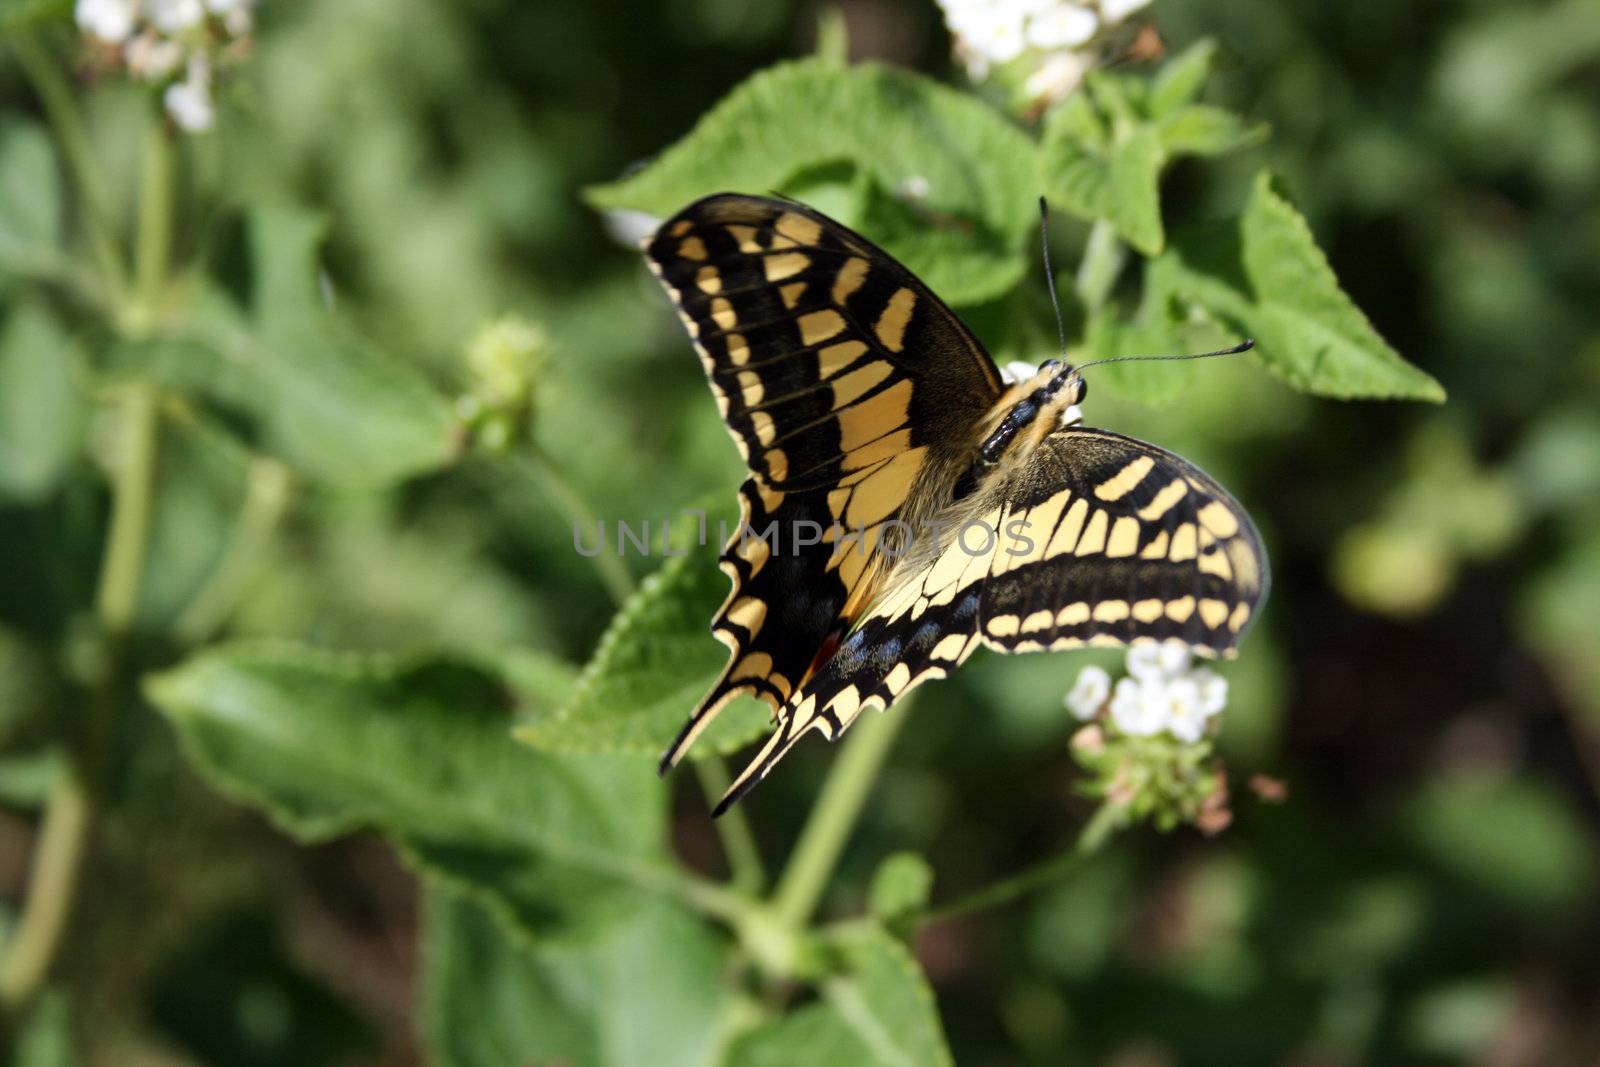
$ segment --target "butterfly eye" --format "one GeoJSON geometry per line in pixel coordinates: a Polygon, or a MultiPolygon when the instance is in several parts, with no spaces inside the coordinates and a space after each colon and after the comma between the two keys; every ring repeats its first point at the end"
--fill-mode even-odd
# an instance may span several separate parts
{"type": "Polygon", "coordinates": [[[1088,390],[1088,382],[1080,377],[1077,380],[1077,395],[1074,404],[1080,404],[1087,398],[1088,390]]]}

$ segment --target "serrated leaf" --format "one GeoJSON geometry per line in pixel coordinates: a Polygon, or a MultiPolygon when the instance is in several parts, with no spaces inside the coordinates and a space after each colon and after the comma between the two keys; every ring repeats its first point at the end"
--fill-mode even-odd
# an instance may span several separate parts
{"type": "Polygon", "coordinates": [[[1040,154],[1041,181],[1048,195],[1062,208],[1087,220],[1107,219],[1127,242],[1146,256],[1159,255],[1166,241],[1160,210],[1160,177],[1168,162],[1184,154],[1218,155],[1253,143],[1265,135],[1265,126],[1249,126],[1221,108],[1188,103],[1198,92],[1209,69],[1213,46],[1203,41],[1166,65],[1151,81],[1100,70],[1087,77],[1084,91],[1076,94],[1052,115],[1046,126],[1040,154]]]}
{"type": "Polygon", "coordinates": [[[373,488],[438,467],[455,454],[451,405],[416,368],[376,351],[329,313],[318,290],[317,249],[323,234],[323,221],[310,213],[283,207],[255,208],[247,222],[253,283],[249,309],[239,308],[215,288],[200,292],[195,310],[196,335],[169,339],[122,356],[118,364],[131,365],[141,350],[159,357],[158,369],[207,383],[207,393],[245,410],[259,424],[266,448],[311,478],[342,487],[373,488]]]}
{"type": "Polygon", "coordinates": [[[720,977],[727,957],[724,944],[698,920],[658,899],[593,943],[576,950],[530,945],[499,924],[485,909],[434,886],[426,897],[423,950],[422,1009],[425,1040],[440,1067],[502,1067],[509,1064],[561,1062],[577,1067],[692,1067],[711,1062],[728,995],[720,977]]]}
{"type": "Polygon", "coordinates": [[[877,926],[855,928],[841,945],[843,973],[822,983],[822,1001],[795,1010],[780,1020],[746,1034],[735,1043],[725,1061],[728,1067],[787,1067],[794,1062],[795,1049],[804,1049],[808,1062],[865,1067],[937,1067],[953,1063],[938,1016],[932,991],[906,946],[877,926]]]}
{"type": "Polygon", "coordinates": [[[15,307],[0,329],[0,496],[31,502],[49,495],[61,481],[78,450],[85,410],[76,377],[77,351],[47,306],[26,302],[15,307]]]}
{"type": "MultiPolygon", "coordinates": [[[[703,545],[687,555],[668,560],[617,613],[578,680],[571,699],[554,715],[540,718],[518,729],[517,738],[539,749],[557,752],[626,752],[659,756],[673,742],[694,706],[716,680],[727,661],[727,649],[711,637],[709,622],[728,594],[728,579],[703,545]]],[[[755,698],[740,698],[723,710],[691,750],[690,757],[731,752],[765,731],[769,709],[755,698]]]]}
{"type": "Polygon", "coordinates": [[[1090,131],[1096,128],[1086,113],[1089,105],[1083,93],[1076,102],[1060,109],[1047,126],[1041,153],[1042,181],[1053,204],[1088,220],[1107,219],[1134,248],[1151,257],[1160,251],[1164,241],[1159,198],[1159,176],[1167,158],[1158,131],[1150,125],[1129,120],[1116,121],[1108,114],[1101,119],[1111,127],[1108,139],[1098,146],[1090,131]]]}
{"type": "Polygon", "coordinates": [[[481,900],[528,931],[544,937],[591,935],[636,907],[639,865],[655,863],[661,851],[665,794],[646,761],[596,756],[555,757],[515,743],[509,735],[518,704],[554,704],[565,692],[519,693],[512,684],[529,678],[475,663],[439,657],[391,658],[341,656],[301,649],[224,646],[147,680],[146,694],[174,725],[190,758],[215,787],[267,813],[286,833],[313,842],[370,826],[385,832],[411,862],[481,900]]]}
{"type": "MultiPolygon", "coordinates": [[[[908,230],[868,233],[948,301],[960,306],[993,298],[1013,286],[1025,267],[1022,246],[1032,228],[1037,153],[1031,139],[981,101],[910,72],[869,63],[844,69],[813,58],[769,68],[738,86],[686,135],[637,175],[586,191],[587,200],[599,208],[632,208],[665,217],[703,195],[724,191],[759,193],[785,189],[792,179],[823,164],[847,163],[890,195],[902,195],[926,227],[957,235],[932,247],[912,240],[908,230]]],[[[867,205],[859,204],[840,221],[868,228],[859,214],[867,205]]]]}
{"type": "Polygon", "coordinates": [[[1193,228],[1180,235],[1146,275],[1157,299],[1196,302],[1257,340],[1256,358],[1302,391],[1341,398],[1357,397],[1443,401],[1445,392],[1433,378],[1405,361],[1377,332],[1341,288],[1327,260],[1317,245],[1306,222],[1277,188],[1270,172],[1259,173],[1243,216],[1233,222],[1193,228]]]}
{"type": "Polygon", "coordinates": [[[38,124],[10,119],[0,126],[0,272],[28,276],[56,273],[65,265],[60,246],[62,209],[60,182],[55,152],[48,133],[38,124]]]}

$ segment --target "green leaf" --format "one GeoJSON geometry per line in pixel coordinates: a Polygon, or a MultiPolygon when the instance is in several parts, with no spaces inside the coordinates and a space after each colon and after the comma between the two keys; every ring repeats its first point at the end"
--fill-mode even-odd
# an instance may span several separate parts
{"type": "Polygon", "coordinates": [[[528,944],[471,901],[433,886],[426,897],[423,943],[422,1011],[424,1036],[434,1061],[442,1067],[502,1067],[509,1064],[563,1063],[578,1067],[695,1067],[712,1061],[728,999],[721,977],[726,961],[726,946],[698,920],[658,899],[596,941],[575,950],[528,944]]]}
{"type": "Polygon", "coordinates": [[[1168,162],[1184,154],[1217,155],[1255,143],[1265,136],[1266,126],[1248,126],[1225,109],[1191,103],[1209,71],[1214,45],[1203,40],[1169,63],[1151,80],[1105,71],[1092,72],[1085,81],[1085,91],[1073,95],[1047,122],[1040,154],[1041,181],[1047,193],[1061,208],[1088,220],[1108,219],[1128,243],[1149,258],[1159,254],[1166,243],[1160,208],[1160,177],[1168,162]]]}
{"type": "Polygon", "coordinates": [[[869,890],[869,911],[882,922],[891,923],[923,910],[929,901],[934,877],[932,867],[921,854],[904,851],[891,854],[883,860],[874,874],[869,890]]]}
{"type": "Polygon", "coordinates": [[[1302,391],[1333,397],[1444,400],[1444,391],[1433,378],[1405,361],[1377,332],[1341,288],[1304,219],[1280,192],[1270,171],[1259,173],[1243,216],[1234,222],[1191,229],[1178,236],[1146,276],[1155,298],[1170,308],[1172,301],[1197,303],[1257,340],[1256,358],[1302,391]]]}
{"type": "Polygon", "coordinates": [[[0,330],[0,496],[33,502],[51,494],[61,481],[78,450],[84,412],[77,381],[77,349],[46,306],[29,302],[18,305],[0,330]]]}
{"type": "Polygon", "coordinates": [[[195,316],[199,328],[196,337],[168,339],[153,354],[158,366],[188,379],[216,383],[208,391],[224,402],[243,407],[259,424],[268,449],[311,478],[344,487],[376,487],[441,466],[456,454],[451,406],[417,369],[372,349],[326,309],[318,287],[317,249],[323,234],[323,221],[309,213],[281,206],[254,209],[248,223],[252,284],[249,310],[241,309],[216,289],[201,292],[195,316]]]}
{"type": "MultiPolygon", "coordinates": [[[[626,752],[659,756],[679,734],[690,711],[718,678],[728,659],[728,649],[710,636],[709,622],[728,594],[729,581],[703,546],[665,563],[617,613],[578,680],[571,699],[557,713],[520,727],[515,736],[538,749],[557,752],[626,752]]],[[[747,696],[724,708],[691,750],[691,757],[730,753],[766,731],[767,705],[747,696]]],[[[675,536],[674,545],[686,543],[675,536]]]]}
{"type": "MultiPolygon", "coordinates": [[[[1054,205],[1088,220],[1108,219],[1129,243],[1150,257],[1160,252],[1164,242],[1159,199],[1159,176],[1167,157],[1157,128],[1145,123],[1117,117],[1108,106],[1091,103],[1091,93],[1078,93],[1053,115],[1046,127],[1041,153],[1041,181],[1054,205]]],[[[1115,83],[1102,79],[1090,79],[1092,95],[1101,102],[1109,97],[1106,87],[1115,83]]]]}
{"type": "MultiPolygon", "coordinates": [[[[11,119],[0,125],[0,273],[34,276],[57,273],[65,266],[60,247],[62,210],[60,180],[54,149],[47,131],[38,124],[11,119]]],[[[0,9],[0,26],[9,13],[0,9]]]]}
{"type": "Polygon", "coordinates": [[[932,991],[906,947],[879,927],[871,926],[853,929],[841,946],[844,973],[822,983],[822,1001],[796,1010],[780,1020],[744,1035],[731,1049],[725,1062],[730,1067],[787,1067],[795,1062],[795,1049],[804,1049],[807,1062],[869,1067],[931,1067],[953,1063],[936,1010],[932,991]]]}
{"type": "Polygon", "coordinates": [[[1155,118],[1163,118],[1194,100],[1210,73],[1216,50],[1215,40],[1206,38],[1198,41],[1167,62],[1152,80],[1148,97],[1148,113],[1155,118]]]}
{"type": "Polygon", "coordinates": [[[1265,139],[1269,131],[1265,124],[1248,125],[1236,115],[1223,109],[1208,105],[1190,105],[1159,121],[1156,130],[1168,155],[1218,156],[1259,143],[1265,139]]]}
{"type": "Polygon", "coordinates": [[[1407,815],[1406,825],[1416,843],[1437,862],[1474,885],[1502,895],[1531,909],[1571,904],[1589,898],[1600,872],[1600,855],[1585,824],[1560,793],[1533,779],[1502,779],[1489,775],[1460,773],[1433,783],[1420,793],[1407,815]]]}
{"type": "Polygon", "coordinates": [[[909,72],[870,63],[843,69],[825,61],[812,59],[775,66],[740,84],[683,138],[637,175],[586,191],[587,200],[599,208],[630,208],[666,217],[700,196],[728,190],[756,193],[786,189],[788,182],[824,164],[846,163],[870,179],[866,188],[901,198],[921,226],[879,232],[866,225],[882,212],[862,202],[841,221],[860,226],[952,304],[972,304],[996,297],[1014,285],[1026,267],[1021,246],[1032,230],[1037,150],[1028,137],[981,101],[909,72]],[[943,238],[930,245],[911,238],[920,230],[941,231],[943,238]]]}
{"type": "Polygon", "coordinates": [[[591,934],[637,905],[636,883],[658,870],[664,826],[664,791],[646,761],[608,757],[554,757],[514,743],[509,734],[519,704],[551,705],[565,698],[563,683],[546,692],[518,692],[514,685],[531,677],[452,659],[342,656],[303,649],[224,646],[147,680],[146,695],[171,720],[192,760],[216,788],[266,812],[286,833],[313,842],[370,826],[386,833],[411,862],[492,905],[496,911],[542,937],[591,934]]]}

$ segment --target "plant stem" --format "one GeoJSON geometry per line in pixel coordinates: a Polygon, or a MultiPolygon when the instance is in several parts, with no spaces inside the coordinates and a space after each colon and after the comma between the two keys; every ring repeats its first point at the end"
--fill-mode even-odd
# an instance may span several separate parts
{"type": "Polygon", "coordinates": [[[837,758],[778,885],[774,899],[777,916],[794,929],[805,926],[818,904],[895,738],[911,711],[904,702],[894,712],[862,716],[843,752],[837,758]]]}
{"type": "MultiPolygon", "coordinates": [[[[531,442],[526,450],[517,454],[518,463],[528,475],[540,483],[558,510],[574,526],[599,527],[600,520],[579,493],[562,477],[549,457],[535,442],[531,442]]],[[[631,574],[619,556],[608,553],[602,544],[600,551],[591,557],[597,575],[615,604],[620,607],[634,592],[635,584],[631,574]]]]}
{"type": "Polygon", "coordinates": [[[97,618],[107,646],[92,700],[87,738],[54,785],[47,803],[23,909],[0,964],[0,1009],[13,1019],[34,999],[46,979],[63,941],[80,884],[93,828],[100,776],[117,711],[125,643],[134,619],[147,544],[157,452],[155,390],[146,384],[127,385],[118,398],[118,443],[112,476],[112,514],[96,600],[97,618]]]}
{"type": "MultiPolygon", "coordinates": [[[[735,805],[714,822],[730,868],[734,889],[752,895],[758,894],[765,888],[766,876],[761,856],[748,819],[742,806],[735,805]]],[[[693,766],[709,804],[714,805],[726,791],[732,780],[725,763],[719,756],[710,755],[693,760],[693,766]]]]}
{"type": "Polygon", "coordinates": [[[113,460],[112,485],[113,504],[109,534],[98,586],[97,615],[102,628],[116,644],[121,644],[133,622],[146,550],[153,499],[153,479],[157,456],[157,397],[155,389],[145,382],[125,386],[119,399],[118,448],[113,460]]]}
{"type": "Polygon", "coordinates": [[[225,624],[262,560],[291,498],[292,475],[285,464],[267,457],[255,457],[250,461],[247,472],[246,493],[226,551],[205,584],[185,607],[173,625],[173,634],[184,646],[197,646],[208,640],[225,624]]]}
{"type": "Polygon", "coordinates": [[[56,63],[34,34],[24,29],[12,29],[10,42],[22,70],[32,85],[51,124],[83,199],[88,232],[101,271],[107,306],[118,309],[123,301],[127,283],[126,272],[116,238],[110,198],[104,184],[72,89],[56,63]]]}
{"type": "Polygon", "coordinates": [[[65,767],[51,789],[34,854],[26,906],[0,964],[0,1010],[14,1019],[31,1001],[45,981],[68,922],[77,883],[87,849],[92,818],[89,788],[78,766],[65,767]]]}
{"type": "Polygon", "coordinates": [[[167,274],[171,240],[173,193],[171,132],[161,114],[156,112],[150,119],[146,133],[141,176],[137,237],[135,252],[135,328],[141,332],[147,330],[157,317],[167,274]]]}
{"type": "Polygon", "coordinates": [[[942,922],[974,912],[1004,905],[1032,892],[1056,882],[1091,858],[1123,823],[1125,809],[1108,801],[1103,803],[1085,825],[1074,845],[1066,851],[1033,867],[928,912],[921,921],[925,924],[942,922]]]}
{"type": "Polygon", "coordinates": [[[1099,219],[1092,226],[1075,281],[1075,288],[1084,306],[1092,311],[1103,308],[1126,262],[1127,248],[1118,236],[1114,227],[1108,220],[1099,219]]]}

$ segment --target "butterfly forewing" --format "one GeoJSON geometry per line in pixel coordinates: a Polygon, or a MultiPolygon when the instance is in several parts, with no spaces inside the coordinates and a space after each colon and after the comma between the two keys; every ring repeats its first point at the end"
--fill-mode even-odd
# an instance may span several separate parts
{"type": "Polygon", "coordinates": [[[723,195],[700,200],[663,225],[646,245],[647,259],[670,293],[697,348],[721,413],[752,474],[740,492],[745,526],[759,536],[735,535],[721,557],[734,586],[712,629],[733,652],[728,667],[663,761],[669,765],[732,695],[749,691],[781,710],[811,669],[822,646],[873,593],[885,570],[874,552],[885,521],[897,518],[928,470],[962,448],[968,431],[1001,392],[994,364],[948,308],[894,260],[864,238],[799,204],[763,198],[723,195]]]}

